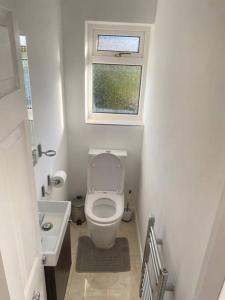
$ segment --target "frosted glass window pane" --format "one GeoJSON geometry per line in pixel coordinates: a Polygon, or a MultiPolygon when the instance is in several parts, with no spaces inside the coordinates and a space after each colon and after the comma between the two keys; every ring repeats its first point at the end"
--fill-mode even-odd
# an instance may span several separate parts
{"type": "Polygon", "coordinates": [[[100,51],[106,51],[123,52],[127,52],[138,53],[139,51],[140,37],[134,36],[125,36],[107,35],[98,35],[98,45],[97,50],[100,51]]]}
{"type": "Polygon", "coordinates": [[[32,102],[31,85],[29,71],[28,57],[27,54],[27,43],[26,36],[22,35],[20,35],[20,41],[21,59],[23,72],[24,82],[25,93],[27,104],[27,109],[32,109],[32,102]]]}
{"type": "Polygon", "coordinates": [[[130,65],[97,64],[93,64],[93,112],[97,113],[130,114],[136,115],[138,114],[139,104],[140,90],[141,80],[142,66],[130,65]]]}
{"type": "Polygon", "coordinates": [[[22,35],[19,36],[20,42],[20,46],[27,46],[26,36],[22,35]]]}

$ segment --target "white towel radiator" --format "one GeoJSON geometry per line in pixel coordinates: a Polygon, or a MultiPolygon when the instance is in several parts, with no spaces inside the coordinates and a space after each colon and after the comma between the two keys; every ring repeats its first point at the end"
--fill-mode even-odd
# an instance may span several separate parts
{"type": "Polygon", "coordinates": [[[139,294],[140,298],[144,300],[163,300],[165,291],[174,291],[174,285],[167,283],[168,276],[168,272],[163,263],[159,252],[158,245],[162,245],[162,239],[156,239],[154,231],[154,225],[155,221],[154,217],[150,217],[148,224],[148,226],[145,247],[142,268],[140,287],[139,294]]]}

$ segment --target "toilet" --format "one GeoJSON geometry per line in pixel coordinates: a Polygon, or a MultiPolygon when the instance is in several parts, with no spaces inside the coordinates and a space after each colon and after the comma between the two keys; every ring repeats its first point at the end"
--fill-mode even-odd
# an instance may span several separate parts
{"type": "Polygon", "coordinates": [[[124,150],[114,150],[90,149],[89,154],[87,176],[87,192],[85,202],[85,213],[91,238],[96,247],[101,248],[110,248],[114,245],[117,233],[122,217],[124,210],[124,188],[125,166],[125,160],[128,153],[124,150]]]}

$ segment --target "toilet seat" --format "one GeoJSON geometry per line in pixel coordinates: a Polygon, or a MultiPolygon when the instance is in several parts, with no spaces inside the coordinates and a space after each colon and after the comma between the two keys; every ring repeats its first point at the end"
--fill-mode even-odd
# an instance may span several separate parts
{"type": "MultiPolygon", "coordinates": [[[[100,225],[104,225],[111,224],[118,221],[122,217],[124,206],[124,195],[111,192],[92,192],[94,193],[89,193],[86,195],[85,206],[85,211],[86,217],[90,219],[93,222],[100,225]],[[94,210],[94,207],[97,201],[98,201],[101,200],[106,203],[102,205],[107,205],[107,201],[109,205],[113,205],[115,211],[112,216],[107,217],[103,217],[97,216],[94,210]]],[[[101,203],[97,205],[101,206],[101,203]]]]}

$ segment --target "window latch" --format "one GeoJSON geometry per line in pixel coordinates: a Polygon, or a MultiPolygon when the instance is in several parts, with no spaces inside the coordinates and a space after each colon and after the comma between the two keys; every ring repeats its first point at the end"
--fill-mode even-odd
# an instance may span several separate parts
{"type": "Polygon", "coordinates": [[[115,57],[122,57],[124,55],[131,55],[131,52],[119,52],[115,54],[115,57]]]}

